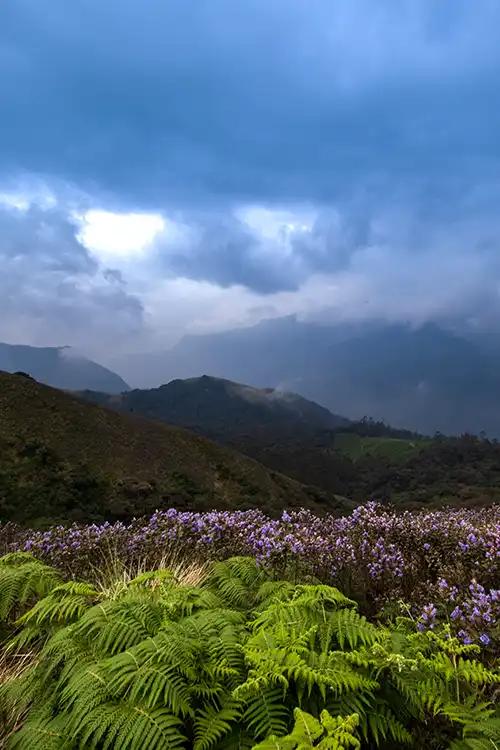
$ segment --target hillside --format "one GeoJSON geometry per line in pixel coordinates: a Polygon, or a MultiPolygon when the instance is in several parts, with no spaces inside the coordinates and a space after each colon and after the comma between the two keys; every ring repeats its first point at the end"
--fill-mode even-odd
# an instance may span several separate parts
{"type": "Polygon", "coordinates": [[[0,343],[0,370],[11,373],[19,371],[25,372],[40,382],[59,388],[70,390],[94,389],[109,393],[118,393],[129,388],[126,382],[114,372],[86,358],[76,354],[68,347],[35,347],[0,343]]]}
{"type": "Polygon", "coordinates": [[[463,506],[486,505],[500,502],[500,446],[496,442],[472,436],[424,438],[420,437],[369,436],[363,434],[364,424],[352,424],[351,430],[359,429],[360,435],[353,432],[324,432],[307,439],[291,439],[273,443],[239,443],[238,448],[262,463],[303,483],[315,485],[328,492],[347,497],[357,503],[364,502],[367,498],[389,503],[402,508],[441,507],[445,505],[463,506]]]}
{"type": "Polygon", "coordinates": [[[86,399],[109,406],[123,412],[129,412],[191,429],[223,442],[237,441],[246,439],[259,440],[277,440],[290,436],[313,434],[319,430],[332,429],[349,425],[348,420],[333,414],[323,407],[296,394],[273,389],[259,389],[227,380],[205,376],[183,380],[178,379],[155,389],[141,390],[137,389],[114,396],[90,392],[82,393],[86,399]]]}
{"type": "Polygon", "coordinates": [[[174,381],[157,389],[131,391],[117,396],[87,392],[80,395],[122,411],[182,425],[214,439],[301,483],[358,503],[371,498],[409,508],[425,506],[490,504],[500,499],[500,447],[494,442],[466,435],[459,438],[441,436],[430,438],[408,430],[393,428],[381,421],[366,419],[355,423],[332,414],[318,405],[293,394],[278,394],[270,389],[256,389],[221,379],[204,376],[200,378],[174,381]]]}
{"type": "Polygon", "coordinates": [[[180,429],[121,414],[89,403],[20,375],[0,374],[0,519],[43,524],[46,519],[81,520],[123,519],[151,512],[157,507],[173,506],[186,509],[235,508],[259,507],[273,514],[285,507],[296,506],[335,510],[340,506],[334,498],[314,488],[307,488],[288,478],[267,469],[251,459],[180,429]]]}

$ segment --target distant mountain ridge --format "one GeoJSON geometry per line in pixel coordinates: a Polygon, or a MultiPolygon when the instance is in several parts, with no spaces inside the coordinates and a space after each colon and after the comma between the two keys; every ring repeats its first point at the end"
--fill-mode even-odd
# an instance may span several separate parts
{"type": "Polygon", "coordinates": [[[491,436],[500,437],[500,347],[482,345],[480,337],[466,338],[432,323],[418,326],[377,322],[329,325],[300,321],[291,316],[262,322],[254,326],[212,334],[187,336],[169,351],[121,358],[120,369],[134,385],[155,385],[176,378],[190,378],[203,372],[260,387],[277,387],[295,392],[353,420],[369,416],[387,421],[394,425],[429,434],[439,431],[448,434],[485,431],[491,436]]]}
{"type": "Polygon", "coordinates": [[[37,380],[48,385],[67,390],[74,390],[93,389],[109,393],[118,393],[129,389],[128,385],[119,375],[105,367],[73,352],[70,347],[38,347],[0,343],[0,370],[12,373],[19,371],[25,372],[37,380]]]}
{"type": "Polygon", "coordinates": [[[259,389],[224,379],[204,375],[198,378],[176,379],[155,389],[136,389],[114,396],[87,391],[82,394],[86,399],[125,412],[132,412],[147,418],[159,420],[184,427],[225,442],[247,438],[275,440],[301,434],[313,434],[321,430],[328,430],[349,424],[349,420],[333,414],[327,409],[296,394],[271,388],[259,389]]]}

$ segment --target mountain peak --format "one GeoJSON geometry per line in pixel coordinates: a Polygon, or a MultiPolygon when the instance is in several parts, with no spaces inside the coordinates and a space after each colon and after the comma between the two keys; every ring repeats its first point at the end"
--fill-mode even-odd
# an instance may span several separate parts
{"type": "Polygon", "coordinates": [[[333,414],[325,408],[296,394],[272,388],[258,388],[205,374],[198,377],[174,380],[155,389],[143,390],[138,389],[121,395],[120,400],[103,398],[102,394],[84,394],[86,398],[117,408],[121,411],[130,411],[143,416],[186,427],[226,442],[243,434],[250,437],[267,435],[276,439],[282,436],[333,428],[343,424],[347,424],[348,420],[333,414]]]}
{"type": "Polygon", "coordinates": [[[37,347],[28,345],[0,343],[0,370],[11,373],[18,372],[23,372],[42,383],[67,390],[82,390],[86,389],[97,390],[109,393],[118,393],[129,389],[128,385],[118,374],[79,354],[69,346],[51,347],[37,347]]]}

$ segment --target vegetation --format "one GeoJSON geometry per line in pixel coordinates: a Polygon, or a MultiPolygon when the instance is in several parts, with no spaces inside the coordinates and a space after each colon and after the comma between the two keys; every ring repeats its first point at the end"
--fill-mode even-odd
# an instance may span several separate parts
{"type": "Polygon", "coordinates": [[[432,628],[436,624],[451,623],[453,633],[465,643],[474,643],[489,652],[500,646],[497,622],[500,615],[500,594],[496,587],[500,578],[500,506],[471,510],[451,510],[427,513],[390,512],[372,502],[355,509],[349,517],[316,516],[305,510],[284,512],[281,519],[271,519],[260,511],[180,512],[172,509],[155,513],[151,518],[138,520],[127,525],[122,523],[69,527],[59,526],[43,531],[19,530],[9,524],[0,527],[0,547],[6,552],[29,552],[67,577],[94,580],[97,571],[108,570],[110,559],[128,569],[140,562],[143,570],[164,566],[165,552],[202,564],[235,556],[251,556],[278,576],[315,580],[335,586],[359,603],[363,614],[376,618],[381,612],[399,610],[398,602],[406,602],[414,619],[421,627],[432,628]]]}
{"type": "Polygon", "coordinates": [[[236,446],[262,463],[297,480],[350,499],[356,503],[363,502],[367,497],[403,508],[485,505],[500,501],[500,446],[497,441],[470,435],[455,437],[436,436],[431,439],[420,436],[405,438],[395,436],[389,427],[386,435],[363,435],[364,423],[355,426],[356,431],[324,432],[306,440],[300,439],[282,440],[271,445],[249,440],[236,446]]]}
{"type": "Polygon", "coordinates": [[[81,392],[82,397],[125,413],[132,413],[191,429],[211,438],[227,442],[233,439],[249,436],[272,439],[294,434],[308,434],[319,429],[329,429],[343,425],[349,425],[349,420],[332,414],[329,410],[296,394],[269,388],[261,389],[219,378],[203,375],[202,377],[174,380],[157,388],[149,389],[135,389],[116,396],[90,391],[81,392]]]}
{"type": "Polygon", "coordinates": [[[343,432],[335,434],[334,449],[346,456],[354,463],[368,457],[373,457],[383,461],[401,462],[412,457],[429,445],[430,441],[421,440],[413,440],[391,437],[379,437],[361,436],[355,433],[343,432]]]}
{"type": "Polygon", "coordinates": [[[86,392],[85,397],[116,409],[187,427],[249,455],[261,463],[302,483],[344,499],[343,504],[347,510],[350,502],[358,503],[370,498],[408,508],[427,506],[488,504],[500,500],[500,446],[494,441],[468,435],[449,439],[441,435],[430,438],[408,430],[390,427],[382,421],[365,418],[358,422],[351,422],[332,414],[315,403],[291,394],[277,398],[274,391],[253,389],[223,379],[205,377],[177,380],[157,389],[133,391],[116,396],[86,392]]]}
{"type": "MultiPolygon", "coordinates": [[[[283,410],[275,412],[266,406],[250,404],[250,418],[245,410],[241,411],[242,394],[235,397],[236,405],[228,417],[247,431],[237,438],[229,432],[230,450],[181,429],[92,405],[68,394],[39,384],[27,376],[0,374],[0,521],[13,521],[38,528],[56,523],[128,520],[150,514],[157,508],[173,507],[199,511],[215,509],[259,508],[274,517],[287,508],[304,507],[319,513],[346,513],[367,498],[405,508],[484,505],[500,500],[500,445],[483,437],[427,438],[369,420],[317,432],[305,428],[296,415],[305,413],[300,401],[283,410]],[[255,430],[263,407],[267,417],[260,431],[255,430]]],[[[321,408],[319,414],[312,408],[313,419],[324,419],[321,408]]]]}
{"type": "Polygon", "coordinates": [[[331,495],[313,488],[306,488],[291,479],[269,470],[248,458],[180,429],[120,414],[82,401],[66,393],[42,385],[26,377],[0,373],[0,521],[10,520],[32,525],[44,525],[49,521],[97,521],[125,519],[152,513],[156,508],[173,506],[201,510],[213,508],[260,507],[273,514],[288,506],[301,506],[333,509],[340,506],[331,495]]]}
{"type": "Polygon", "coordinates": [[[478,660],[478,646],[463,644],[446,629],[418,632],[410,620],[399,617],[391,626],[368,622],[352,601],[332,586],[281,580],[252,559],[239,557],[214,564],[199,585],[182,585],[168,569],[156,569],[104,590],[87,581],[64,581],[59,572],[25,553],[13,553],[0,559],[0,615],[6,635],[6,667],[0,690],[4,747],[23,750],[103,749],[124,750],[191,748],[197,750],[325,748],[428,748],[456,750],[489,750],[499,746],[500,722],[492,704],[500,679],[495,665],[478,660]]]}

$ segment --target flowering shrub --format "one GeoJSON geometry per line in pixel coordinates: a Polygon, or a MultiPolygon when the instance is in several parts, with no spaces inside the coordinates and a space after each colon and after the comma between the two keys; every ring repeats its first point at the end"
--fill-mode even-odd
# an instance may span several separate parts
{"type": "Polygon", "coordinates": [[[12,528],[0,527],[0,543],[5,532],[5,549],[27,551],[71,576],[92,578],[92,573],[118,558],[125,566],[141,561],[148,569],[176,553],[200,560],[223,559],[236,555],[248,555],[256,558],[262,566],[271,567],[277,574],[298,580],[315,579],[338,587],[357,600],[368,615],[386,608],[394,608],[398,601],[407,602],[421,629],[430,629],[446,621],[464,644],[473,643],[489,648],[498,636],[499,594],[495,587],[500,579],[500,508],[495,506],[481,509],[451,509],[429,512],[395,512],[370,502],[345,517],[318,517],[306,510],[284,512],[280,520],[270,519],[258,510],[241,511],[181,512],[174,509],[159,511],[147,520],[136,520],[127,525],[122,523],[68,527],[58,526],[45,531],[12,533],[12,528]]]}
{"type": "Polygon", "coordinates": [[[422,609],[417,626],[420,631],[432,630],[442,622],[447,620],[452,630],[466,646],[474,643],[484,647],[493,646],[495,641],[498,637],[498,628],[500,621],[500,590],[492,588],[488,590],[474,579],[466,586],[450,586],[445,579],[439,579],[434,602],[426,604],[422,609]]]}

